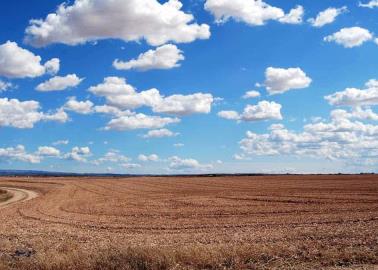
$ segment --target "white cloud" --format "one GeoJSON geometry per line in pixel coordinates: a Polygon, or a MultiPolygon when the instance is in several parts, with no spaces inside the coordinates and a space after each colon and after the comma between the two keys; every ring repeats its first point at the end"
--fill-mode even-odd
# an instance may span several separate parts
{"type": "Polygon", "coordinates": [[[266,101],[262,101],[255,105],[247,105],[244,110],[242,115],[235,111],[222,111],[218,113],[218,116],[229,120],[236,120],[240,121],[240,120],[249,122],[252,121],[258,121],[274,119],[277,120],[282,120],[281,110],[282,106],[278,103],[266,101]]]}
{"type": "Polygon", "coordinates": [[[283,23],[297,24],[302,22],[302,17],[304,12],[303,7],[299,6],[295,7],[287,14],[280,8],[272,6],[260,0],[207,0],[205,4],[205,9],[213,15],[218,23],[223,23],[232,18],[237,21],[241,21],[253,26],[258,25],[264,25],[267,21],[272,20],[279,21],[283,23]]]}
{"type": "Polygon", "coordinates": [[[372,109],[368,108],[354,107],[351,112],[349,112],[340,109],[334,110],[331,113],[332,118],[341,118],[354,119],[365,120],[378,121],[378,114],[372,111],[372,109]]]}
{"type": "Polygon", "coordinates": [[[243,94],[243,99],[255,98],[260,96],[261,95],[260,92],[253,90],[249,91],[248,90],[245,94],[244,96],[243,94]]]}
{"type": "Polygon", "coordinates": [[[125,78],[115,77],[105,77],[103,83],[90,87],[89,90],[92,93],[99,96],[103,96],[107,98],[110,103],[113,100],[110,98],[126,95],[131,95],[135,93],[136,91],[134,87],[128,84],[127,83],[125,78]]]}
{"type": "Polygon", "coordinates": [[[240,120],[241,117],[240,116],[238,112],[234,111],[219,111],[217,115],[222,118],[230,120],[240,120]]]}
{"type": "Polygon", "coordinates": [[[143,138],[155,138],[172,137],[177,136],[180,134],[178,133],[172,132],[171,130],[165,129],[155,129],[157,130],[152,130],[148,131],[144,136],[143,134],[143,138]]]}
{"type": "Polygon", "coordinates": [[[374,79],[371,79],[365,83],[365,86],[368,88],[378,88],[378,80],[374,79]]]}
{"type": "Polygon", "coordinates": [[[166,97],[162,97],[156,104],[153,104],[152,109],[155,112],[160,113],[164,113],[183,116],[183,115],[187,115],[199,113],[208,114],[211,110],[211,106],[214,101],[212,94],[196,93],[194,94],[187,95],[183,95],[177,94],[166,97]]]}
{"type": "Polygon", "coordinates": [[[68,116],[63,111],[59,110],[55,113],[51,114],[44,113],[39,111],[40,107],[39,102],[31,100],[32,101],[20,101],[16,99],[0,98],[0,126],[3,126],[19,128],[33,128],[35,123],[42,121],[50,121],[65,122],[68,120],[68,116]]]}
{"type": "Polygon", "coordinates": [[[279,22],[289,24],[301,24],[303,21],[304,9],[303,7],[298,5],[298,6],[290,10],[290,12],[284,16],[279,19],[279,22]]]}
{"type": "Polygon", "coordinates": [[[334,42],[347,48],[357,47],[368,41],[373,39],[373,35],[371,34],[369,30],[359,27],[353,27],[349,28],[343,28],[339,31],[331,35],[325,37],[323,41],[330,42],[334,42]]]}
{"type": "Polygon", "coordinates": [[[2,81],[1,79],[0,81],[0,92],[5,91],[12,87],[13,86],[12,83],[2,81]]]}
{"type": "Polygon", "coordinates": [[[371,9],[374,8],[378,7],[378,0],[372,0],[366,3],[361,3],[360,1],[359,5],[360,7],[371,8],[371,9]]]}
{"type": "Polygon", "coordinates": [[[265,78],[266,76],[265,84],[267,91],[272,95],[277,94],[281,94],[293,89],[301,89],[309,87],[312,81],[312,79],[306,75],[306,73],[299,68],[287,68],[289,69],[268,67],[265,72],[265,78]]]}
{"type": "Polygon", "coordinates": [[[77,147],[77,146],[72,148],[71,152],[65,154],[64,157],[64,158],[68,160],[72,160],[80,162],[87,162],[87,156],[88,158],[91,154],[91,151],[89,147],[77,147]]]}
{"type": "Polygon", "coordinates": [[[136,109],[144,106],[151,107],[153,112],[160,113],[164,113],[176,115],[186,115],[198,113],[209,113],[214,100],[213,96],[211,94],[201,93],[196,93],[188,95],[172,95],[166,97],[160,94],[159,90],[154,88],[149,90],[138,92],[136,90],[133,86],[127,84],[125,78],[115,77],[106,77],[103,83],[90,87],[89,91],[96,95],[105,97],[108,104],[123,110],[128,109],[136,109]]]}
{"type": "Polygon", "coordinates": [[[23,145],[19,145],[15,147],[1,148],[0,149],[0,161],[8,162],[11,161],[18,161],[32,163],[39,163],[41,162],[41,158],[37,155],[31,154],[26,152],[25,148],[23,145]]]}
{"type": "Polygon", "coordinates": [[[63,107],[63,109],[70,111],[73,111],[80,114],[89,114],[93,112],[93,110],[92,110],[94,105],[91,101],[87,100],[88,101],[78,101],[77,102],[76,97],[70,97],[63,107]]]}
{"type": "Polygon", "coordinates": [[[233,157],[235,160],[244,160],[245,158],[246,157],[242,154],[234,154],[233,157]]]}
{"type": "Polygon", "coordinates": [[[246,121],[253,121],[266,120],[273,119],[280,120],[282,119],[281,110],[282,106],[279,104],[272,101],[272,102],[265,101],[261,101],[256,105],[247,105],[242,115],[241,116],[241,120],[246,121]]]}
{"type": "Polygon", "coordinates": [[[58,72],[60,68],[60,60],[57,58],[53,58],[45,63],[44,66],[46,70],[46,74],[47,73],[51,75],[55,75],[54,74],[58,73],[58,72]]]}
{"type": "Polygon", "coordinates": [[[184,43],[191,42],[197,39],[208,39],[210,36],[209,26],[205,24],[200,25],[193,22],[194,18],[191,14],[187,14],[181,11],[182,3],[177,0],[170,0],[162,4],[155,0],[77,0],[70,6],[64,4],[60,5],[56,12],[50,14],[43,20],[31,20],[29,26],[26,30],[26,42],[38,47],[47,45],[53,43],[62,43],[70,45],[81,44],[90,41],[112,38],[127,41],[137,41],[144,39],[151,45],[156,46],[164,44],[170,41],[177,43],[184,42],[184,43]]]}
{"type": "Polygon", "coordinates": [[[328,8],[325,10],[319,13],[316,18],[311,18],[307,21],[310,22],[312,26],[320,28],[320,27],[324,27],[323,26],[334,22],[337,17],[343,13],[347,12],[348,10],[346,6],[345,6],[341,8],[328,8]]]}
{"type": "Polygon", "coordinates": [[[121,165],[123,167],[127,169],[135,169],[143,167],[139,164],[133,163],[125,163],[121,165]]]}
{"type": "Polygon", "coordinates": [[[45,114],[42,115],[42,120],[47,121],[54,121],[64,123],[68,121],[69,119],[68,115],[67,114],[64,110],[60,108],[55,113],[45,114]]]}
{"type": "Polygon", "coordinates": [[[340,106],[345,105],[351,106],[372,105],[378,105],[378,80],[369,80],[365,85],[366,89],[347,88],[343,91],[337,92],[331,95],[325,96],[325,99],[332,105],[340,106]]]}
{"type": "Polygon", "coordinates": [[[282,155],[305,156],[315,158],[324,158],[332,160],[343,160],[347,162],[366,160],[367,159],[378,159],[378,140],[378,125],[374,125],[360,121],[354,119],[362,120],[377,121],[378,115],[369,109],[365,110],[358,108],[350,112],[343,110],[335,110],[331,112],[330,121],[322,120],[318,122],[305,125],[302,132],[296,132],[290,131],[282,125],[272,125],[269,133],[261,134],[257,134],[249,131],[244,139],[239,142],[244,155],[252,156],[255,155],[282,155]]]}
{"type": "Polygon", "coordinates": [[[150,50],[144,53],[139,55],[137,59],[134,59],[127,62],[121,61],[117,59],[112,63],[114,67],[119,70],[128,70],[133,69],[137,70],[144,71],[155,69],[170,69],[181,66],[179,62],[185,59],[184,54],[183,56],[182,51],[177,48],[176,45],[167,44],[152,50],[150,50]]]}
{"type": "Polygon", "coordinates": [[[169,165],[169,169],[173,170],[186,171],[204,171],[212,169],[214,167],[210,164],[202,164],[197,161],[197,160],[189,158],[190,159],[183,159],[179,157],[175,156],[169,158],[170,163],[169,165]]]}
{"type": "Polygon", "coordinates": [[[69,144],[69,140],[59,140],[52,143],[52,144],[56,146],[57,145],[65,145],[69,144]]]}
{"type": "Polygon", "coordinates": [[[155,116],[150,116],[140,113],[135,115],[129,116],[122,116],[118,118],[113,119],[109,122],[105,128],[105,130],[118,130],[122,131],[123,130],[146,129],[153,129],[162,128],[169,124],[176,123],[180,122],[180,119],[176,118],[165,117],[155,116]]]}
{"type": "Polygon", "coordinates": [[[56,73],[59,69],[59,59],[56,58],[52,59],[44,64],[45,65],[41,64],[41,57],[36,55],[29,51],[18,46],[16,42],[8,41],[0,46],[0,76],[11,78],[23,78],[27,77],[32,78],[36,77],[41,76],[46,73],[56,73]]]}
{"type": "Polygon", "coordinates": [[[135,113],[129,110],[121,110],[115,107],[107,105],[102,105],[100,106],[96,106],[95,105],[94,110],[96,113],[107,114],[119,117],[122,116],[130,116],[135,114],[135,113]]]}
{"type": "Polygon", "coordinates": [[[108,151],[104,156],[98,159],[93,162],[95,164],[99,164],[108,162],[115,163],[127,162],[131,160],[130,158],[124,155],[120,154],[118,150],[113,150],[115,149],[108,151]]]}
{"type": "Polygon", "coordinates": [[[47,146],[40,146],[39,148],[38,146],[38,151],[35,153],[39,156],[57,157],[61,156],[60,155],[60,151],[57,149],[53,147],[47,146]]]}
{"type": "Polygon", "coordinates": [[[147,155],[141,154],[138,156],[138,160],[145,162],[151,161],[155,162],[159,160],[159,156],[155,154],[147,155]]]}
{"type": "Polygon", "coordinates": [[[36,87],[36,90],[44,92],[53,91],[60,91],[64,90],[68,88],[75,87],[79,85],[83,79],[76,76],[78,75],[75,74],[70,74],[63,77],[61,76],[56,76],[52,78],[51,78],[47,81],[40,84],[36,87]]]}

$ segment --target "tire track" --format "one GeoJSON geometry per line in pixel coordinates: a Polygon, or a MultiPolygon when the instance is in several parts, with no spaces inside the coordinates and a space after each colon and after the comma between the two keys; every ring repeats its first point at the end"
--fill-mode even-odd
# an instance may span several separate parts
{"type": "Polygon", "coordinates": [[[6,191],[12,195],[12,197],[6,201],[0,203],[0,209],[11,206],[12,205],[16,203],[17,203],[34,199],[34,198],[38,197],[38,193],[35,192],[30,190],[23,189],[17,188],[1,187],[1,189],[6,191]]]}

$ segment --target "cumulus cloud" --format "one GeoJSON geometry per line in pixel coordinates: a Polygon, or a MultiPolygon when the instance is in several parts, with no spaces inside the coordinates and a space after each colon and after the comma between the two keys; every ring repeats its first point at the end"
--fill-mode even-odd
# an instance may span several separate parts
{"type": "Polygon", "coordinates": [[[170,114],[183,116],[193,114],[199,113],[208,114],[211,110],[211,106],[214,101],[212,94],[196,93],[195,94],[185,95],[177,94],[166,97],[162,97],[157,103],[153,104],[152,108],[153,112],[170,114]]]}
{"type": "Polygon", "coordinates": [[[253,90],[249,91],[248,91],[243,95],[243,99],[247,99],[259,97],[261,95],[260,92],[253,90]]]}
{"type": "Polygon", "coordinates": [[[244,121],[253,121],[266,120],[273,119],[280,120],[282,119],[281,110],[282,106],[279,104],[272,101],[272,102],[265,101],[261,101],[256,105],[247,105],[242,115],[241,114],[241,119],[244,121]]]}
{"type": "Polygon", "coordinates": [[[218,23],[223,23],[232,18],[237,21],[241,21],[251,25],[263,25],[270,20],[278,21],[282,23],[295,24],[301,23],[304,12],[303,6],[297,6],[294,8],[287,14],[280,8],[272,6],[261,0],[207,0],[205,4],[205,9],[213,15],[218,23]]]}
{"type": "Polygon", "coordinates": [[[280,68],[268,67],[265,72],[265,85],[267,90],[271,95],[284,93],[290,90],[297,89],[301,89],[309,87],[312,81],[312,79],[306,75],[306,73],[299,68],[287,68],[289,69],[280,68]]]}
{"type": "Polygon", "coordinates": [[[96,95],[105,97],[108,104],[123,110],[128,109],[136,109],[145,106],[152,108],[152,111],[158,113],[163,113],[175,115],[186,115],[198,113],[209,113],[214,100],[213,96],[211,94],[201,93],[196,93],[188,95],[172,95],[166,97],[160,94],[159,90],[154,88],[149,90],[138,92],[136,90],[133,86],[127,84],[125,78],[115,77],[106,77],[103,83],[90,87],[89,91],[96,95]]]}
{"type": "Polygon", "coordinates": [[[197,160],[189,158],[190,159],[183,159],[179,157],[175,156],[169,158],[170,163],[169,165],[169,169],[173,170],[184,171],[205,171],[213,168],[214,167],[210,164],[202,164],[197,161],[197,160]]]}
{"type": "Polygon", "coordinates": [[[131,160],[130,158],[126,156],[121,154],[118,150],[113,149],[109,151],[104,155],[104,156],[98,159],[93,162],[94,164],[109,163],[125,163],[131,160]]]}
{"type": "Polygon", "coordinates": [[[377,147],[378,125],[363,122],[363,120],[377,120],[377,115],[369,109],[365,110],[359,108],[350,112],[343,110],[335,110],[331,112],[329,121],[323,120],[305,125],[302,132],[296,132],[288,130],[282,125],[271,125],[269,133],[259,134],[249,131],[244,139],[240,141],[240,145],[243,155],[251,156],[256,155],[283,155],[306,156],[316,158],[324,158],[332,160],[342,160],[350,162],[352,160],[360,160],[372,158],[377,159],[378,155],[377,147]]]}
{"type": "Polygon", "coordinates": [[[365,83],[365,86],[368,88],[374,88],[374,87],[378,88],[378,80],[374,79],[371,79],[365,83]]]}
{"type": "Polygon", "coordinates": [[[76,74],[70,74],[63,77],[61,76],[56,76],[40,84],[36,87],[36,90],[44,92],[53,91],[61,91],[66,89],[69,88],[75,87],[79,85],[83,79],[78,77],[76,74]]]}
{"type": "Polygon", "coordinates": [[[77,102],[76,97],[70,97],[63,107],[64,110],[72,111],[77,113],[80,114],[89,114],[93,112],[92,110],[94,105],[91,101],[87,100],[88,101],[78,101],[77,102]]]}
{"type": "Polygon", "coordinates": [[[39,148],[38,146],[38,151],[35,153],[40,156],[55,157],[59,157],[60,155],[60,151],[57,149],[53,147],[47,146],[40,146],[39,148]]]}
{"type": "Polygon", "coordinates": [[[70,45],[75,45],[84,43],[90,41],[113,38],[128,41],[138,41],[142,39],[146,40],[151,45],[156,46],[164,44],[170,41],[177,43],[186,43],[191,42],[197,39],[208,39],[210,35],[209,25],[193,23],[194,17],[190,14],[184,13],[181,9],[183,4],[178,0],[170,0],[162,4],[155,0],[77,0],[71,5],[63,4],[59,6],[55,13],[48,14],[45,19],[31,20],[29,25],[26,30],[25,42],[38,47],[45,46],[52,43],[62,43],[70,45]]]}
{"type": "Polygon", "coordinates": [[[130,116],[135,114],[135,113],[129,110],[121,110],[116,107],[115,107],[108,105],[97,105],[99,106],[94,106],[94,112],[102,114],[107,114],[119,117],[122,116],[130,116]]]}
{"type": "Polygon", "coordinates": [[[331,35],[325,37],[323,41],[330,42],[334,42],[346,48],[351,48],[360,46],[364,43],[368,41],[373,39],[373,34],[368,30],[364,28],[358,27],[352,27],[348,28],[343,28],[339,31],[331,35]]]}
{"type": "Polygon", "coordinates": [[[41,63],[41,57],[36,55],[29,51],[18,46],[19,45],[15,42],[8,41],[0,46],[0,76],[11,78],[32,78],[36,77],[41,76],[46,73],[55,74],[59,69],[59,59],[54,58],[44,64],[41,63]]]}
{"type": "Polygon", "coordinates": [[[167,129],[154,129],[156,130],[151,130],[147,132],[147,133],[143,135],[143,138],[155,138],[172,137],[177,136],[180,134],[178,133],[172,132],[171,130],[167,129]]]}
{"type": "Polygon", "coordinates": [[[247,105],[244,110],[242,115],[235,111],[222,111],[218,113],[218,116],[229,120],[248,121],[246,122],[255,121],[269,120],[273,119],[278,120],[282,120],[281,110],[282,106],[276,102],[262,101],[255,105],[247,105]]]}
{"type": "Polygon", "coordinates": [[[141,154],[138,156],[138,160],[143,161],[141,162],[146,162],[151,161],[155,162],[159,160],[159,156],[155,154],[147,155],[141,154]]]}
{"type": "Polygon", "coordinates": [[[167,125],[180,122],[180,119],[176,118],[165,117],[155,116],[149,116],[141,113],[130,116],[122,116],[118,118],[115,118],[110,121],[105,128],[105,130],[117,130],[121,131],[123,130],[146,129],[155,129],[162,128],[167,125]]]}
{"type": "Polygon", "coordinates": [[[303,7],[299,6],[295,7],[287,14],[280,8],[272,6],[260,0],[206,0],[205,5],[205,9],[213,15],[218,23],[223,23],[232,18],[237,21],[241,21],[253,26],[260,25],[264,25],[267,21],[272,20],[279,21],[283,23],[297,24],[302,22],[303,13],[304,13],[303,7]]]}
{"type": "Polygon", "coordinates": [[[90,92],[94,94],[99,96],[103,96],[109,99],[110,103],[113,100],[109,98],[111,98],[115,96],[130,95],[135,93],[135,91],[134,87],[126,83],[126,79],[125,78],[115,77],[106,77],[103,82],[95,86],[91,86],[89,89],[90,92]]]}
{"type": "Polygon", "coordinates": [[[372,8],[370,9],[378,7],[378,0],[372,0],[366,3],[363,3],[359,2],[359,6],[361,7],[370,8],[372,8]]]}
{"type": "Polygon", "coordinates": [[[217,115],[222,118],[230,120],[240,120],[241,117],[238,112],[230,110],[228,111],[222,111],[218,112],[218,114],[217,115]]]}
{"type": "Polygon", "coordinates": [[[128,70],[133,69],[141,71],[145,71],[155,69],[170,69],[181,66],[179,62],[185,59],[184,55],[183,55],[181,50],[178,49],[176,45],[168,44],[157,48],[154,50],[150,50],[144,53],[139,55],[137,59],[134,59],[126,62],[116,59],[113,63],[114,67],[119,70],[128,70]]]}
{"type": "Polygon", "coordinates": [[[373,79],[368,81],[365,85],[365,89],[347,88],[343,91],[337,92],[331,95],[325,96],[325,99],[332,105],[340,106],[345,105],[351,106],[372,105],[378,105],[378,81],[373,79]]]}
{"type": "Polygon", "coordinates": [[[68,160],[72,160],[80,162],[87,162],[87,158],[91,155],[91,151],[89,147],[78,147],[76,146],[72,148],[71,152],[65,154],[64,157],[64,158],[68,160]]]}
{"type": "Polygon", "coordinates": [[[47,121],[54,121],[64,123],[68,121],[69,119],[68,115],[67,114],[64,110],[60,108],[54,113],[47,113],[49,114],[44,113],[42,116],[42,120],[47,121]]]}
{"type": "Polygon", "coordinates": [[[60,60],[57,58],[53,58],[45,63],[44,66],[46,70],[46,73],[53,75],[57,73],[59,73],[58,72],[60,68],[60,60]]]}
{"type": "Polygon", "coordinates": [[[40,156],[26,152],[25,147],[22,145],[15,146],[17,147],[0,148],[0,161],[7,162],[14,161],[18,161],[30,163],[38,163],[42,162],[40,156]]]}
{"type": "Polygon", "coordinates": [[[65,123],[68,119],[67,115],[63,110],[59,110],[55,113],[44,113],[40,111],[40,107],[39,102],[31,100],[32,101],[20,101],[16,99],[0,98],[0,126],[12,127],[19,128],[33,128],[36,123],[42,121],[55,121],[65,123]]]}
{"type": "Polygon", "coordinates": [[[310,18],[308,21],[311,25],[318,28],[323,27],[323,26],[334,22],[338,16],[348,11],[347,7],[345,5],[344,7],[338,8],[327,8],[326,10],[322,11],[318,14],[316,18],[310,18]]]}
{"type": "Polygon", "coordinates": [[[290,10],[290,12],[279,19],[279,22],[289,24],[301,24],[303,21],[304,9],[303,7],[298,5],[298,6],[290,10]]]}
{"type": "Polygon", "coordinates": [[[378,121],[378,114],[374,112],[373,112],[371,108],[353,107],[352,111],[348,112],[340,109],[334,110],[331,113],[332,118],[341,118],[354,119],[365,120],[378,121]]]}

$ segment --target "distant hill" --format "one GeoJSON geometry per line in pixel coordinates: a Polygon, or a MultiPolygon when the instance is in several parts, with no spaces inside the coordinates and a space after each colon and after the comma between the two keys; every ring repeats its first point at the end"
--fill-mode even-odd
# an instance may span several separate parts
{"type": "Polygon", "coordinates": [[[132,176],[134,175],[120,174],[109,174],[103,173],[105,174],[91,173],[72,173],[62,172],[48,171],[28,170],[0,170],[0,176],[57,176],[55,177],[64,176],[132,176]]]}
{"type": "Polygon", "coordinates": [[[196,176],[208,177],[231,176],[257,176],[270,175],[268,174],[253,173],[247,174],[206,174],[171,174],[167,175],[149,174],[122,174],[100,173],[79,173],[61,172],[49,171],[27,170],[0,170],[0,176],[43,176],[60,177],[69,176],[76,177],[74,176],[81,177],[90,177],[88,176],[97,177],[133,177],[140,176],[138,177],[148,176],[153,177],[153,176],[157,177],[162,176],[172,177],[177,176],[185,177],[196,176]]]}
{"type": "MultiPolygon", "coordinates": [[[[122,174],[100,173],[82,173],[60,172],[49,171],[27,170],[0,170],[0,176],[25,176],[60,177],[65,177],[69,176],[74,177],[141,177],[145,176],[154,177],[164,176],[165,177],[189,177],[194,176],[201,177],[205,177],[238,176],[252,176],[285,175],[300,175],[302,174],[288,173],[284,174],[254,173],[246,173],[224,174],[220,173],[208,174],[171,174],[167,175],[149,174],[122,174]]],[[[347,175],[349,174],[335,173],[333,174],[311,174],[314,175],[347,175]]],[[[358,174],[375,174],[373,173],[355,173],[358,174]]]]}

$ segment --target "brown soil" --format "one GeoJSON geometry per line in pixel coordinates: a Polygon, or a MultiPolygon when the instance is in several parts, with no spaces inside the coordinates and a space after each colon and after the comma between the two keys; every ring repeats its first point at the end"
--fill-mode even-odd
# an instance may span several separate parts
{"type": "Polygon", "coordinates": [[[127,178],[123,179],[107,178],[100,179],[82,178],[0,178],[0,187],[15,188],[37,192],[39,196],[31,200],[16,203],[0,210],[0,269],[310,269],[376,269],[374,265],[378,265],[378,175],[355,175],[351,176],[269,176],[247,177],[185,177],[127,178]]]}

